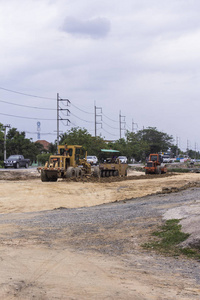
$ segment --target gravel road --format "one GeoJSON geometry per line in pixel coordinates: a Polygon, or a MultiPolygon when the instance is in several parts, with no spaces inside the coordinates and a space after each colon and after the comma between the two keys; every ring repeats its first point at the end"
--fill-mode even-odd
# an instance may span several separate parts
{"type": "MultiPolygon", "coordinates": [[[[145,290],[143,287],[143,292],[136,286],[132,292],[128,287],[129,293],[125,293],[123,298],[120,293],[104,297],[103,299],[199,299],[200,269],[200,262],[183,258],[164,257],[153,252],[145,250],[141,247],[141,244],[148,241],[150,234],[157,226],[163,222],[163,215],[171,209],[178,208],[187,205],[193,205],[200,199],[200,188],[192,188],[177,193],[156,195],[92,207],[71,209],[60,208],[52,211],[47,211],[28,213],[6,214],[0,216],[0,239],[1,245],[10,248],[21,248],[29,246],[41,246],[47,249],[61,251],[68,249],[81,255],[106,257],[118,261],[123,264],[123,271],[130,275],[129,280],[137,274],[143,284],[148,288],[148,295],[145,294],[145,290]],[[152,286],[151,294],[149,290],[152,286]]],[[[94,298],[88,293],[86,297],[81,299],[100,299],[98,296],[94,298]]],[[[73,298],[64,297],[59,299],[79,299],[76,293],[73,298]]],[[[49,298],[40,298],[43,299],[57,299],[52,296],[49,298]]],[[[1,254],[2,260],[6,258],[1,254]]],[[[17,295],[21,298],[21,293],[17,295]]]]}

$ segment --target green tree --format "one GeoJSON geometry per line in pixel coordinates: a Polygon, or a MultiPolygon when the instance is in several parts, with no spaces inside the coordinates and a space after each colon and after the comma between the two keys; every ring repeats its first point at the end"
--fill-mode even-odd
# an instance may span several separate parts
{"type": "Polygon", "coordinates": [[[181,149],[179,149],[177,145],[171,145],[170,149],[171,147],[171,151],[169,152],[171,152],[171,156],[173,157],[179,155],[180,155],[181,151],[181,149]]]}
{"type": "Polygon", "coordinates": [[[37,160],[39,165],[45,165],[46,161],[48,161],[51,154],[52,153],[41,153],[43,154],[38,154],[37,156],[37,160]]]}
{"type": "Polygon", "coordinates": [[[88,151],[88,155],[96,155],[100,159],[100,149],[104,148],[109,149],[119,150],[121,155],[127,156],[128,159],[134,158],[139,161],[140,160],[144,161],[146,157],[151,153],[155,152],[166,151],[172,146],[172,142],[173,138],[165,133],[159,131],[153,127],[149,127],[146,129],[142,130],[137,133],[127,131],[124,138],[122,138],[114,142],[107,143],[100,137],[92,137],[90,133],[85,129],[77,128],[73,128],[62,135],[61,136],[60,144],[74,144],[81,145],[88,151]]]}
{"type": "Polygon", "coordinates": [[[136,159],[136,161],[143,160],[145,160],[146,156],[146,152],[147,154],[150,150],[150,147],[147,141],[138,139],[138,135],[136,133],[127,131],[126,134],[126,141],[128,150],[127,157],[136,159]]]}
{"type": "Polygon", "coordinates": [[[145,129],[139,131],[136,135],[139,141],[148,143],[149,148],[145,154],[148,155],[151,153],[157,153],[161,151],[166,152],[172,145],[173,137],[168,135],[168,134],[158,131],[155,127],[149,127],[145,129]]]}
{"type": "Polygon", "coordinates": [[[32,142],[31,140],[25,137],[25,132],[19,132],[16,128],[12,128],[8,131],[7,136],[6,146],[7,150],[7,156],[9,156],[15,154],[19,154],[24,155],[25,158],[29,158],[31,161],[35,161],[38,154],[43,150],[43,146],[41,144],[32,142]]]}
{"type": "Polygon", "coordinates": [[[199,159],[200,157],[200,153],[197,151],[192,150],[188,150],[188,156],[193,159],[199,159]]]}
{"type": "Polygon", "coordinates": [[[57,152],[57,147],[56,143],[50,143],[50,144],[48,148],[49,153],[56,154],[57,152]]]}
{"type": "Polygon", "coordinates": [[[85,150],[87,150],[88,155],[95,155],[99,157],[100,149],[107,147],[107,145],[103,139],[104,138],[98,137],[93,137],[86,129],[78,128],[80,127],[76,128],[73,128],[65,133],[61,135],[60,144],[77,145],[82,145],[85,150]]]}
{"type": "Polygon", "coordinates": [[[149,151],[149,147],[148,143],[142,140],[139,140],[137,135],[133,132],[126,131],[125,138],[122,138],[109,145],[110,148],[121,151],[120,152],[120,154],[126,156],[128,159],[129,160],[132,158],[136,159],[138,161],[142,159],[144,160],[145,158],[145,153],[149,151]]]}

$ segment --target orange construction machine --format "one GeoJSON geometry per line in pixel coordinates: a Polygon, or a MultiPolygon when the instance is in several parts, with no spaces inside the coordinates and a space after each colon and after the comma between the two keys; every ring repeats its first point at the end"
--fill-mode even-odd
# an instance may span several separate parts
{"type": "Polygon", "coordinates": [[[163,163],[163,162],[162,158],[160,154],[150,154],[147,162],[145,168],[145,174],[162,174],[167,172],[167,168],[166,167],[163,163]]]}

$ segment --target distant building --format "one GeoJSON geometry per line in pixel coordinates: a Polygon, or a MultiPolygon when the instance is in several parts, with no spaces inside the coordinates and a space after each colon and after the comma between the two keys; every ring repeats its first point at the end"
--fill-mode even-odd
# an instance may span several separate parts
{"type": "Polygon", "coordinates": [[[44,140],[38,140],[34,143],[38,143],[42,145],[47,152],[49,149],[49,147],[50,143],[48,141],[44,140]]]}

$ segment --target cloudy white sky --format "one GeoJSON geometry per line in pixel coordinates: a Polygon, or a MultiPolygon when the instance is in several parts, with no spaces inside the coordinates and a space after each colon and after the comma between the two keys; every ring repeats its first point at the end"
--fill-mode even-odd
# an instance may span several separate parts
{"type": "MultiPolygon", "coordinates": [[[[70,114],[67,118],[63,114],[67,111],[60,112],[60,117],[70,119],[70,126],[65,126],[66,121],[60,122],[60,130],[64,132],[74,126],[84,127],[94,135],[94,105],[102,109],[102,126],[97,124],[97,134],[109,139],[119,139],[119,114],[121,110],[123,124],[128,130],[132,130],[134,122],[134,130],[141,129],[151,126],[172,135],[183,151],[187,147],[200,150],[199,130],[200,124],[199,113],[200,109],[199,92],[200,70],[200,20],[199,16],[200,6],[199,0],[126,0],[122,1],[106,0],[0,0],[0,108],[0,123],[9,124],[21,131],[27,131],[27,137],[37,140],[37,121],[41,122],[41,138],[53,142],[56,138],[56,98],[58,92],[60,97],[71,101],[70,114]]],[[[97,115],[101,112],[99,108],[97,115]]]]}

